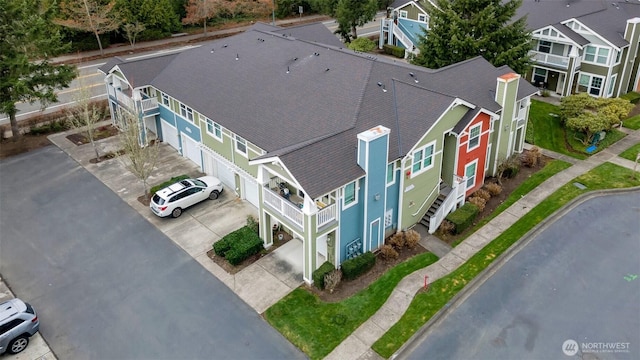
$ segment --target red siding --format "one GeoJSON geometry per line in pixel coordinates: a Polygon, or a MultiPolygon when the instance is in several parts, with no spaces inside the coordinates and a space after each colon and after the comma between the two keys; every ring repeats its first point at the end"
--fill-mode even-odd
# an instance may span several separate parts
{"type": "Polygon", "coordinates": [[[476,171],[476,178],[474,187],[467,190],[466,195],[468,196],[476,190],[482,187],[484,182],[485,170],[485,163],[489,140],[490,121],[491,121],[490,115],[480,112],[465,129],[460,137],[460,143],[458,151],[458,160],[456,174],[461,177],[465,177],[465,167],[469,164],[477,160],[476,171]],[[469,150],[468,149],[469,131],[478,124],[481,124],[479,147],[469,150]]]}

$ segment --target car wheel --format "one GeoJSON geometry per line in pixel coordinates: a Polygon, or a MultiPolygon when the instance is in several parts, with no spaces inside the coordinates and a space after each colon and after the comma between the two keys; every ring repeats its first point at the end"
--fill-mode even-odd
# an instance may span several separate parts
{"type": "Polygon", "coordinates": [[[210,200],[214,200],[218,198],[219,196],[219,192],[216,190],[215,190],[210,193],[209,198],[210,200]]]}
{"type": "Polygon", "coordinates": [[[9,343],[7,351],[11,354],[16,354],[22,352],[28,345],[29,341],[28,337],[24,336],[20,336],[20,337],[14,339],[9,343]]]}
{"type": "Polygon", "coordinates": [[[182,213],[182,209],[178,207],[176,208],[172,211],[172,217],[175,218],[179,217],[182,213]]]}

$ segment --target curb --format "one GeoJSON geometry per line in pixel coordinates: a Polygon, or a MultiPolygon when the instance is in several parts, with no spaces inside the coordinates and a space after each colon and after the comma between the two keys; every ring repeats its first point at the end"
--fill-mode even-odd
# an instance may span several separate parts
{"type": "Polygon", "coordinates": [[[503,266],[508,261],[531,242],[538,234],[554,223],[561,217],[583,203],[597,197],[621,193],[628,193],[640,191],[640,187],[631,187],[633,188],[611,189],[595,190],[577,197],[571,200],[532,228],[496,259],[448,302],[395,352],[388,359],[402,358],[405,353],[413,349],[418,345],[417,340],[430,332],[433,327],[438,325],[446,319],[447,315],[461,304],[470,296],[503,266]]]}

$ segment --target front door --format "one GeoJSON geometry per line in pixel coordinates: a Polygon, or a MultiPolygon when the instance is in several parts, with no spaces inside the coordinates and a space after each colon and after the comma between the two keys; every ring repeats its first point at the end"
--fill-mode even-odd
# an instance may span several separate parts
{"type": "Polygon", "coordinates": [[[380,218],[376,219],[370,223],[369,244],[369,251],[373,251],[377,249],[381,244],[380,243],[380,218]]]}

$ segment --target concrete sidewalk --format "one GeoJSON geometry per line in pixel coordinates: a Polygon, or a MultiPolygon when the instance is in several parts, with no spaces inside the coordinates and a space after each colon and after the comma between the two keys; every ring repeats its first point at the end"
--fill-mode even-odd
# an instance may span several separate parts
{"type": "Polygon", "coordinates": [[[636,144],[640,143],[640,130],[633,131],[623,128],[627,136],[608,148],[586,160],[582,161],[549,151],[543,149],[543,154],[569,162],[574,165],[549,178],[535,189],[517,201],[511,206],[434,263],[407,276],[398,284],[381,308],[329,354],[326,360],[382,359],[379,355],[372,350],[371,346],[399,320],[408,308],[416,293],[424,284],[425,275],[432,282],[450,273],[456,269],[550,195],[571,180],[589,171],[602,163],[611,162],[621,166],[633,169],[634,162],[616,156],[621,152],[636,144]]]}

